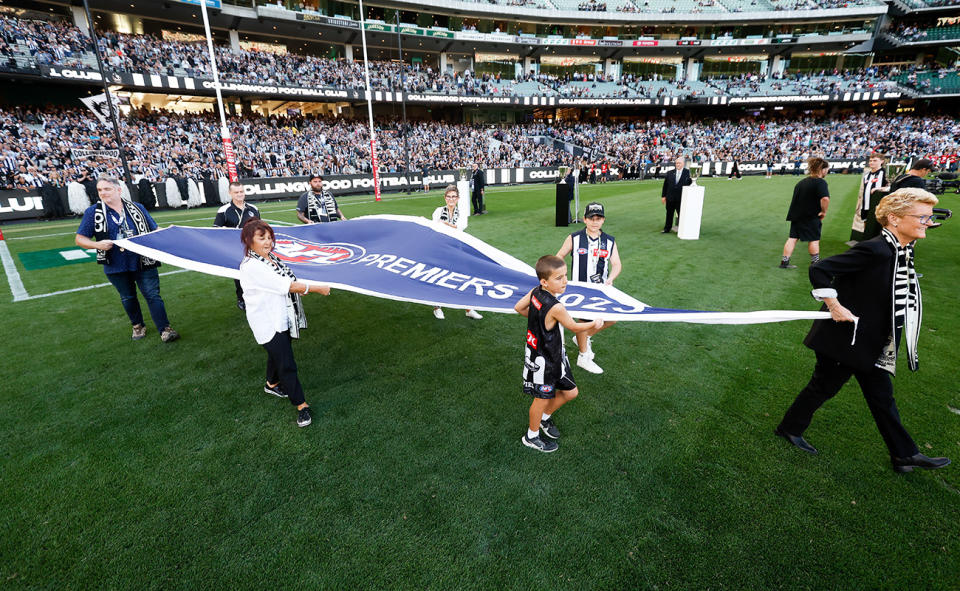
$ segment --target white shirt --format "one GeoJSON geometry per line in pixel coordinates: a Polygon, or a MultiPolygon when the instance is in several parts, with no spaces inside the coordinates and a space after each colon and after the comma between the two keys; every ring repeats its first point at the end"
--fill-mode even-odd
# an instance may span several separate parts
{"type": "MultiPolygon", "coordinates": [[[[458,218],[455,224],[456,228],[457,229],[462,231],[466,229],[467,225],[467,216],[464,211],[458,211],[458,218]]],[[[432,221],[442,224],[441,217],[442,213],[446,206],[441,206],[435,210],[432,216],[432,221]]]]}
{"type": "Polygon", "coordinates": [[[288,330],[287,300],[292,279],[279,275],[271,264],[247,257],[240,265],[240,280],[245,302],[247,319],[257,343],[262,345],[268,343],[278,333],[288,330]]]}

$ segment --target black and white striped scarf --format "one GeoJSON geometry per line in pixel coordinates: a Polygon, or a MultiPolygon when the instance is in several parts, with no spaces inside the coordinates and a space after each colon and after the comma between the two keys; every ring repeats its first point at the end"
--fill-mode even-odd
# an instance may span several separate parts
{"type": "MultiPolygon", "coordinates": [[[[288,326],[291,338],[298,338],[300,329],[307,329],[307,322],[301,299],[298,293],[288,293],[287,308],[288,326]]],[[[260,255],[252,250],[248,250],[248,256],[252,259],[262,262],[272,269],[274,272],[283,277],[289,278],[293,281],[298,280],[291,269],[287,266],[273,253],[269,253],[269,260],[260,255]]]]}
{"type": "Polygon", "coordinates": [[[447,207],[442,207],[440,215],[440,221],[449,223],[455,226],[459,225],[458,224],[459,218],[459,204],[454,209],[452,216],[451,216],[447,207]]]}
{"type": "Polygon", "coordinates": [[[897,255],[893,276],[893,313],[891,333],[876,366],[894,375],[897,350],[896,332],[902,328],[906,341],[909,368],[915,372],[918,368],[917,344],[922,318],[922,305],[921,294],[914,264],[914,252],[913,243],[902,247],[892,232],[884,228],[881,234],[889,245],[894,249],[897,255]]]}
{"type": "Polygon", "coordinates": [[[318,199],[316,192],[310,191],[308,197],[309,218],[314,219],[319,222],[339,221],[339,214],[333,197],[326,191],[321,192],[318,199]]]}
{"type": "MultiPolygon", "coordinates": [[[[125,200],[121,199],[124,214],[117,214],[119,221],[115,220],[120,228],[117,238],[127,238],[131,236],[145,234],[150,231],[146,219],[138,207],[125,200]],[[128,226],[127,217],[132,220],[135,227],[135,231],[128,226]]],[[[94,236],[100,239],[109,239],[108,220],[107,222],[108,208],[101,199],[94,213],[94,236]]],[[[141,270],[159,267],[161,262],[145,256],[140,256],[139,269],[141,270]]],[[[110,250],[97,250],[96,257],[97,264],[105,265],[110,263],[110,250]]]]}

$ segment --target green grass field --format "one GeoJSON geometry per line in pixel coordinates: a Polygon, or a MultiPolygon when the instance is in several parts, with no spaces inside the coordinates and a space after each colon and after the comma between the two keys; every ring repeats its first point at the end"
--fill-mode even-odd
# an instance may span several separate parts
{"type": "MultiPolygon", "coordinates": [[[[6,280],[0,282],[0,320],[4,357],[0,378],[0,588],[7,589],[876,589],[960,589],[960,420],[958,282],[960,278],[960,222],[951,219],[917,248],[925,315],[920,344],[921,372],[910,373],[903,359],[894,383],[903,421],[925,453],[953,457],[955,464],[940,471],[896,475],[855,382],[820,410],[806,436],[822,453],[808,457],[772,435],[772,429],[812,371],[814,356],[800,343],[810,322],[744,326],[620,323],[594,340],[601,376],[575,372],[582,396],[556,414],[563,436],[559,452],[547,456],[521,446],[529,400],[519,391],[524,319],[490,313],[477,322],[452,309],[440,323],[427,307],[340,292],[306,299],[310,327],[295,348],[315,423],[298,430],[291,405],[262,393],[265,356],[235,305],[232,281],[186,271],[161,278],[162,295],[181,341],[164,345],[148,321],[148,339],[134,343],[115,290],[108,286],[14,303],[6,280]]],[[[649,305],[706,310],[817,309],[809,293],[806,251],[798,248],[793,272],[775,268],[789,227],[784,218],[795,178],[703,181],[707,189],[701,240],[685,241],[658,232],[664,220],[657,182],[583,186],[582,202],[601,198],[608,210],[605,229],[617,237],[625,269],[616,285],[649,305]]],[[[489,215],[472,218],[468,232],[532,264],[540,255],[555,253],[569,229],[552,227],[553,186],[493,188],[487,196],[489,215]]],[[[106,282],[94,262],[26,271],[18,254],[71,246],[78,220],[2,227],[27,291],[33,296],[106,282]]],[[[825,257],[846,249],[858,177],[830,175],[832,199],[821,248],[825,257]]],[[[428,216],[443,198],[436,192],[427,195],[345,198],[340,205],[348,216],[388,213],[428,216]]],[[[158,213],[158,224],[210,225],[214,211],[203,209],[158,213]]],[[[264,204],[264,218],[294,223],[293,202],[264,204]]],[[[946,195],[942,205],[960,210],[958,195],[946,195]]]]}

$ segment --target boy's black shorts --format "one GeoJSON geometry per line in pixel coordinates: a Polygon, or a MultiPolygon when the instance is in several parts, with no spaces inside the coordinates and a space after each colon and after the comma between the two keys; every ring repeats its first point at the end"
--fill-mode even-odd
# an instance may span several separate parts
{"type": "Polygon", "coordinates": [[[807,242],[821,240],[821,235],[822,221],[818,218],[812,218],[812,219],[792,221],[790,228],[789,238],[793,238],[807,242]]]}
{"type": "Polygon", "coordinates": [[[535,398],[548,399],[555,398],[557,390],[565,391],[569,391],[577,388],[568,359],[564,358],[563,364],[564,368],[563,375],[553,384],[546,384],[540,385],[525,381],[523,385],[523,392],[535,398]]]}

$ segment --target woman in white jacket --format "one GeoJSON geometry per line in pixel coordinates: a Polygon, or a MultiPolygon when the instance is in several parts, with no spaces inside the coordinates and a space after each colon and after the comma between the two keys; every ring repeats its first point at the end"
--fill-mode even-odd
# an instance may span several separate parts
{"type": "Polygon", "coordinates": [[[244,293],[247,319],[256,340],[268,352],[265,392],[281,398],[288,398],[298,411],[297,425],[304,428],[313,421],[298,376],[292,348],[292,339],[299,337],[299,329],[307,326],[299,296],[312,292],[329,296],[330,286],[313,285],[298,281],[290,269],[272,252],[275,242],[274,231],[270,225],[257,218],[244,224],[240,238],[244,245],[245,256],[240,265],[240,282],[244,293]]]}

